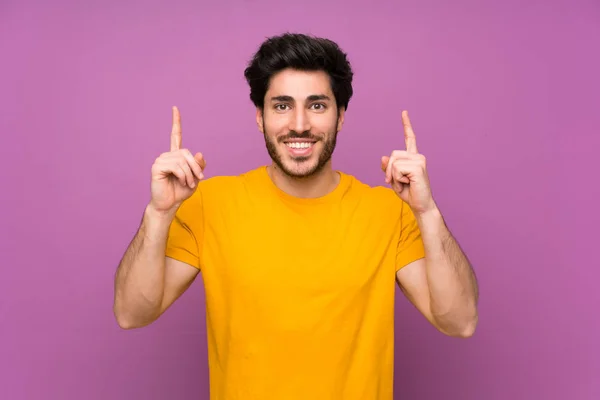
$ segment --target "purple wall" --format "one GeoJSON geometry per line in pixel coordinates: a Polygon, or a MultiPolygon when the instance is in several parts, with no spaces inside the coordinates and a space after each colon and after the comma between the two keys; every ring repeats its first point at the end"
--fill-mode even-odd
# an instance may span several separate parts
{"type": "Polygon", "coordinates": [[[168,149],[172,104],[182,111],[184,145],[207,156],[207,176],[239,173],[268,161],[242,74],[245,63],[264,37],[287,30],[308,32],[336,39],[349,54],[356,72],[355,92],[335,156],[336,166],[371,184],[383,184],[379,157],[403,146],[400,111],[408,108],[418,138],[419,150],[427,156],[434,193],[451,227],[475,265],[481,286],[480,324],[474,338],[466,341],[448,338],[436,332],[398,295],[396,399],[583,399],[600,399],[598,212],[598,162],[594,162],[600,143],[599,27],[600,5],[595,1],[407,1],[373,3],[341,1],[103,2],[92,6],[59,0],[51,2],[3,1],[0,7],[0,98],[2,226],[0,284],[0,399],[208,399],[203,292],[201,279],[158,322],[142,330],[121,331],[112,316],[113,273],[137,226],[149,194],[150,167],[155,157],[168,149]]]}

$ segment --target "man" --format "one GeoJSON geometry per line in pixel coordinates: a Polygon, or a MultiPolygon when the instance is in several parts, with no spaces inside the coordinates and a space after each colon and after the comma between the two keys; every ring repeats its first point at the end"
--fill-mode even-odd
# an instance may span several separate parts
{"type": "Polygon", "coordinates": [[[116,275],[114,312],[121,328],[138,328],[154,322],[188,288],[201,270],[205,282],[211,399],[345,399],[391,399],[393,388],[394,294],[396,281],[409,300],[440,332],[457,337],[472,336],[477,322],[477,283],[469,262],[448,230],[430,191],[424,156],[420,155],[407,113],[402,113],[406,150],[395,150],[380,160],[388,187],[370,187],[349,175],[332,169],[331,159],[352,92],[352,71],[345,55],[333,41],[296,34],[286,34],[265,40],[245,71],[259,127],[273,162],[240,175],[203,179],[204,155],[183,149],[179,110],[174,107],[170,151],[159,156],[152,167],[151,197],[139,229],[121,261],[116,275]]]}

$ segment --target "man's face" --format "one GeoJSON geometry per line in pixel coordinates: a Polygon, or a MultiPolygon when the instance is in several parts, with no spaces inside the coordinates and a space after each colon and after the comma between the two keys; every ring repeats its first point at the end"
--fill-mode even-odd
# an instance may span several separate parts
{"type": "Polygon", "coordinates": [[[278,167],[289,176],[299,178],[308,177],[318,172],[329,163],[336,144],[337,132],[342,128],[344,109],[338,110],[327,73],[320,71],[300,71],[288,69],[280,72],[272,77],[264,102],[264,111],[257,110],[257,122],[264,135],[268,153],[278,167]]]}

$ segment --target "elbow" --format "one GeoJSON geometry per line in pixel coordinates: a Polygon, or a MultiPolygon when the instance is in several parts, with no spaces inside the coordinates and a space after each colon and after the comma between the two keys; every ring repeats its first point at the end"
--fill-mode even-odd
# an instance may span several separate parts
{"type": "Polygon", "coordinates": [[[140,323],[136,318],[132,318],[131,315],[120,308],[116,306],[113,309],[113,313],[118,326],[124,330],[130,330],[143,327],[148,323],[140,323]]]}
{"type": "Polygon", "coordinates": [[[472,337],[475,333],[477,325],[477,317],[476,317],[471,320],[470,320],[463,324],[462,325],[459,330],[457,330],[455,334],[453,336],[460,338],[464,338],[464,339],[472,337]]]}
{"type": "Polygon", "coordinates": [[[123,312],[119,311],[116,307],[113,309],[113,313],[118,326],[122,329],[127,330],[133,329],[137,327],[136,326],[130,318],[126,317],[123,312]]]}
{"type": "Polygon", "coordinates": [[[158,319],[162,312],[162,308],[160,304],[149,303],[145,304],[127,302],[120,297],[116,297],[113,304],[113,315],[118,325],[121,329],[128,330],[145,327],[158,319]]]}
{"type": "Polygon", "coordinates": [[[478,323],[478,310],[476,302],[473,302],[466,307],[463,311],[459,313],[460,317],[455,318],[454,329],[453,336],[459,338],[465,339],[474,336],[478,323]]]}
{"type": "Polygon", "coordinates": [[[447,321],[438,321],[437,328],[444,334],[448,336],[457,338],[461,338],[465,339],[474,336],[478,323],[478,317],[476,313],[474,315],[467,318],[462,318],[459,320],[447,321]]]}
{"type": "Polygon", "coordinates": [[[119,327],[124,330],[129,330],[134,329],[139,327],[131,321],[131,320],[120,317],[116,317],[116,321],[119,327]]]}

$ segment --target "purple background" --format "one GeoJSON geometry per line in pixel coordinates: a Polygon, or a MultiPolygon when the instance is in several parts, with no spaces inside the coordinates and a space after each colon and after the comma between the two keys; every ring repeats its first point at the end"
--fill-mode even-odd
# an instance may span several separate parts
{"type": "Polygon", "coordinates": [[[331,37],[348,51],[356,73],[355,91],[334,158],[336,166],[372,185],[384,184],[378,158],[403,147],[400,110],[409,109],[421,152],[426,155],[435,196],[449,224],[476,267],[481,289],[480,324],[474,337],[466,341],[441,336],[398,294],[396,369],[396,399],[599,399],[600,393],[598,214],[598,163],[593,161],[600,143],[600,52],[600,4],[596,1],[391,1],[387,2],[313,1],[128,2],[4,1],[0,5],[0,94],[1,166],[0,399],[208,399],[204,296],[201,278],[158,322],[142,330],[120,331],[112,315],[113,275],[118,262],[136,229],[149,194],[150,167],[155,157],[168,149],[172,104],[182,111],[184,145],[207,156],[207,176],[239,173],[269,161],[243,78],[244,65],[264,37],[290,30],[331,37]]]}

